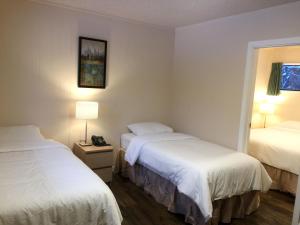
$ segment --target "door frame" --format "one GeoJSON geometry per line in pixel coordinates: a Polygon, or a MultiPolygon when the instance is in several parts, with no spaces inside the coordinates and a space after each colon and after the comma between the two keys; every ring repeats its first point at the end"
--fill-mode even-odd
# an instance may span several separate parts
{"type": "Polygon", "coordinates": [[[296,196],[294,208],[293,214],[292,225],[299,225],[300,223],[300,179],[298,179],[298,183],[296,196]]]}
{"type": "Polygon", "coordinates": [[[300,37],[296,37],[292,38],[280,39],[257,41],[248,43],[246,63],[245,72],[244,87],[243,85],[242,104],[239,130],[238,139],[238,144],[237,148],[239,152],[247,153],[247,149],[250,130],[250,124],[252,115],[252,111],[254,95],[255,86],[256,72],[258,53],[258,49],[262,48],[279,47],[298,45],[300,45],[300,37]]]}
{"type": "MultiPolygon", "coordinates": [[[[269,40],[250,42],[248,43],[246,63],[245,73],[244,88],[243,86],[242,104],[240,122],[238,141],[238,151],[241,152],[247,153],[247,149],[249,138],[253,104],[255,87],[256,73],[258,54],[258,49],[262,48],[279,47],[298,45],[300,45],[300,37],[295,37],[293,38],[279,39],[269,40]]],[[[293,214],[292,225],[300,225],[299,221],[300,219],[300,179],[298,179],[298,184],[295,203],[293,214]]]]}

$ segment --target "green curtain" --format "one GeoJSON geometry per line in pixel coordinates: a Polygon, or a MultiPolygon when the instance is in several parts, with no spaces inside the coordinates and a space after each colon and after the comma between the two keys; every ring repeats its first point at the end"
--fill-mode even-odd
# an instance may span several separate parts
{"type": "Polygon", "coordinates": [[[280,89],[281,75],[282,63],[272,63],[272,69],[269,80],[267,92],[268,95],[276,95],[274,96],[280,95],[280,89]]]}

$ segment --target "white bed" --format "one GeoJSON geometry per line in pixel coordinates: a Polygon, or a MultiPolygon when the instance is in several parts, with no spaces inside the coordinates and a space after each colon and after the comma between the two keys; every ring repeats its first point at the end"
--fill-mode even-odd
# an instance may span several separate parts
{"type": "Polygon", "coordinates": [[[125,133],[121,135],[121,146],[124,151],[126,151],[126,150],[129,145],[131,141],[136,135],[135,135],[132,133],[125,133]]]}
{"type": "Polygon", "coordinates": [[[44,139],[36,133],[32,135],[29,134],[35,127],[23,127],[22,129],[12,128],[0,128],[0,225],[48,225],[52,224],[61,225],[121,225],[122,217],[118,205],[112,193],[106,184],[83,163],[73,155],[70,149],[60,143],[44,139]]]}
{"type": "Polygon", "coordinates": [[[252,129],[250,133],[250,137],[249,144],[248,153],[262,162],[270,166],[293,173],[294,174],[299,175],[300,171],[300,122],[288,121],[269,128],[256,129],[252,129]]]}
{"type": "Polygon", "coordinates": [[[268,191],[272,181],[259,161],[245,154],[237,152],[221,146],[206,142],[192,136],[178,133],[167,132],[169,133],[148,134],[139,136],[131,134],[124,134],[121,138],[122,149],[126,149],[125,159],[131,165],[137,163],[151,170],[170,181],[177,186],[178,190],[193,199],[201,211],[207,222],[211,218],[213,209],[212,202],[219,199],[223,199],[242,194],[255,190],[262,191],[268,191]]]}

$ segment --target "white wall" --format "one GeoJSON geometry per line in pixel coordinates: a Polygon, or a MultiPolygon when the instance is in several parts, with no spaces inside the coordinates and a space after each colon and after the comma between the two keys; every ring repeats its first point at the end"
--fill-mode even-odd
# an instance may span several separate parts
{"type": "MultiPolygon", "coordinates": [[[[300,63],[300,46],[292,46],[288,47],[284,47],[268,48],[260,49],[258,53],[258,58],[256,78],[255,87],[255,96],[261,96],[261,94],[266,94],[267,90],[268,83],[271,71],[272,63],[276,62],[289,63],[300,63]]],[[[267,126],[278,123],[283,121],[292,120],[296,120],[300,121],[300,91],[281,91],[280,95],[283,100],[275,105],[275,111],[273,115],[269,115],[267,121],[267,126]]],[[[253,109],[252,124],[251,122],[253,128],[259,127],[263,127],[263,116],[259,113],[259,109],[260,101],[254,101],[253,109]]]]}
{"type": "Polygon", "coordinates": [[[98,120],[91,122],[90,134],[94,133],[105,136],[108,141],[118,147],[120,134],[126,130],[126,124],[137,121],[156,120],[171,124],[179,131],[193,134],[207,140],[235,148],[237,144],[247,43],[251,41],[300,36],[300,2],[184,27],[176,29],[173,75],[171,77],[174,37],[172,31],[142,24],[137,24],[39,4],[21,0],[2,0],[0,10],[0,94],[1,98],[0,125],[23,124],[33,123],[41,127],[42,131],[46,136],[70,145],[83,136],[83,123],[74,119],[74,104],[76,100],[95,100],[100,102],[100,116],[98,120]],[[79,35],[109,40],[108,70],[107,77],[108,81],[106,90],[77,88],[77,48],[79,35]]]}
{"type": "Polygon", "coordinates": [[[172,121],[175,128],[183,132],[191,133],[204,139],[237,149],[240,116],[247,47],[249,41],[254,41],[292,37],[300,36],[300,2],[289,4],[231,17],[216,20],[194,25],[177,28],[175,34],[174,66],[172,111],[173,113],[172,121]]]}
{"type": "Polygon", "coordinates": [[[156,120],[169,123],[170,95],[169,83],[171,74],[174,37],[174,32],[156,27],[125,22],[98,16],[20,0],[2,0],[0,10],[0,94],[1,98],[0,119],[0,125],[27,124],[35,124],[41,127],[42,132],[46,137],[55,139],[71,146],[76,141],[83,137],[84,123],[74,119],[75,100],[94,100],[100,103],[100,112],[98,121],[91,121],[90,134],[103,135],[107,141],[118,147],[120,134],[125,131],[128,123],[139,121],[156,120]],[[105,90],[77,88],[77,69],[78,39],[80,35],[108,40],[108,58],[107,87],[105,90]]]}

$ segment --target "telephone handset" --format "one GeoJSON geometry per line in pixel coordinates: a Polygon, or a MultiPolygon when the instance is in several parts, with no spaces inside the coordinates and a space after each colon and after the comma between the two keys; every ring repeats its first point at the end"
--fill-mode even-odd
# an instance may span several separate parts
{"type": "Polygon", "coordinates": [[[98,146],[106,146],[108,145],[102,136],[91,135],[93,136],[91,138],[93,145],[98,146]]]}

